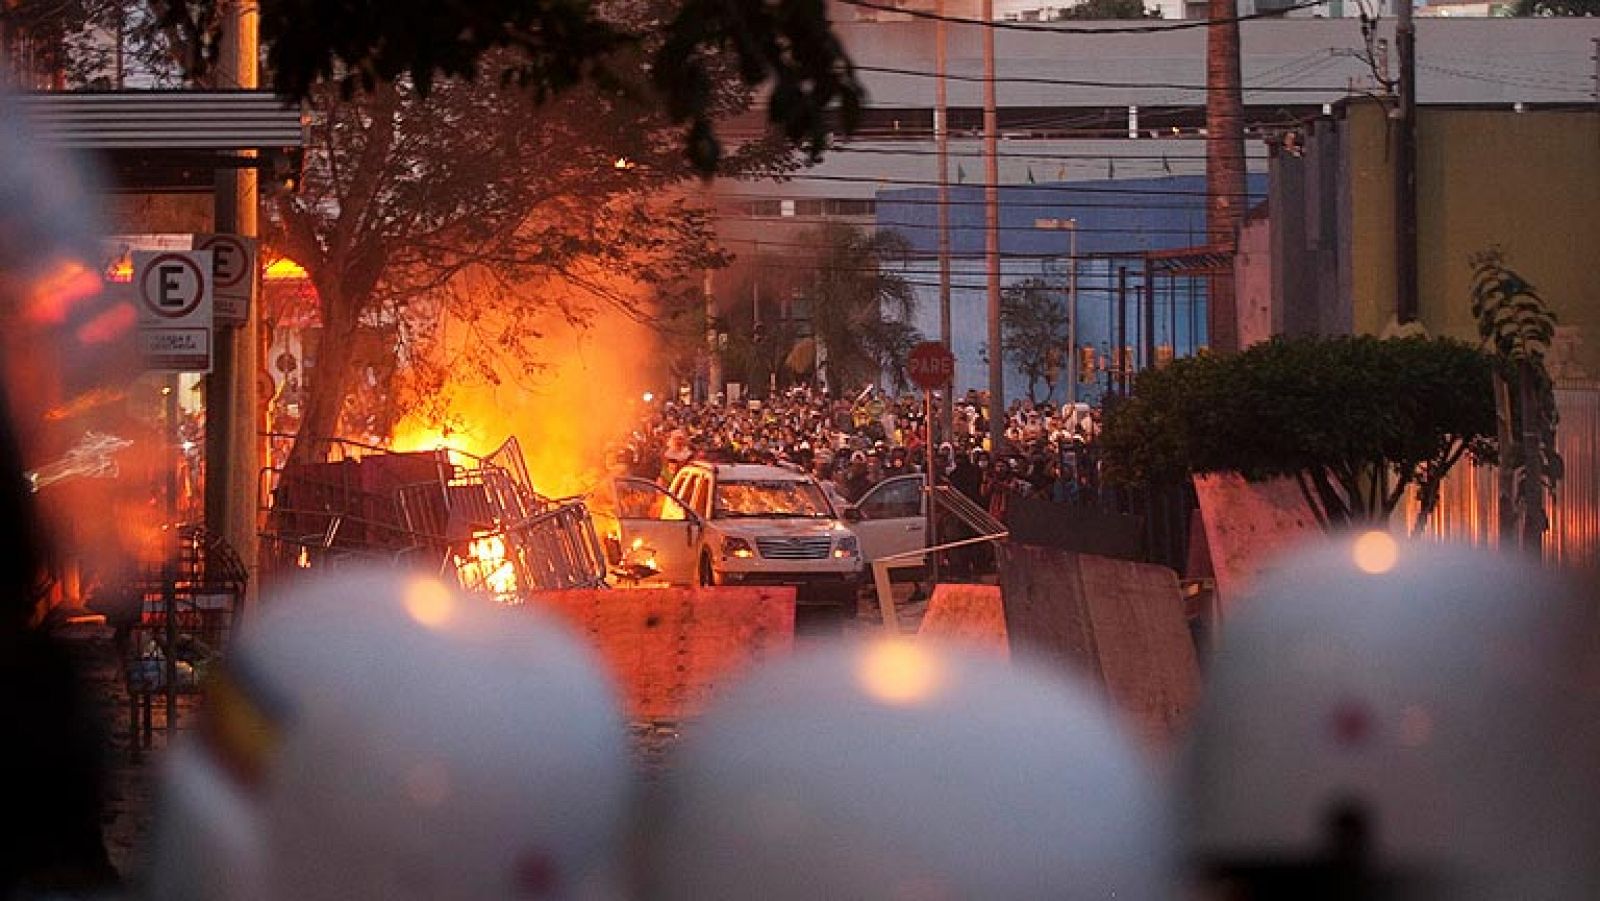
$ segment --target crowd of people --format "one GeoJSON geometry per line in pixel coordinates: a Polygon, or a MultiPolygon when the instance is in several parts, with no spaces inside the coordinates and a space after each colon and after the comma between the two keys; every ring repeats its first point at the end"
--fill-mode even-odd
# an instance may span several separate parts
{"type": "MultiPolygon", "coordinates": [[[[771,398],[732,404],[663,402],[655,406],[613,463],[632,474],[668,483],[678,468],[691,460],[771,464],[812,473],[837,500],[852,504],[887,477],[922,472],[926,467],[929,432],[921,397],[889,397],[870,390],[854,398],[828,398],[800,388],[771,398]]],[[[1001,448],[990,441],[986,394],[970,391],[954,403],[950,435],[935,435],[934,463],[939,483],[951,485],[1004,521],[1008,499],[1030,496],[1063,503],[1081,502],[1098,494],[1099,469],[1094,440],[1099,430],[1099,411],[1083,403],[1054,405],[1023,400],[1010,404],[1001,448]]]]}

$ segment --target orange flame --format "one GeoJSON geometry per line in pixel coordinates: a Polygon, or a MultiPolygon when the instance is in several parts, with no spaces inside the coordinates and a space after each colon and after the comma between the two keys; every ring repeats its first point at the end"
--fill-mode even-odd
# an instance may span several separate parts
{"type": "Polygon", "coordinates": [[[618,313],[600,316],[586,328],[572,326],[556,317],[537,327],[544,338],[539,349],[540,370],[537,376],[507,375],[497,386],[465,381],[445,385],[444,393],[449,425],[410,416],[397,425],[391,445],[395,450],[425,450],[448,446],[482,456],[493,451],[512,435],[519,438],[534,489],[545,496],[558,498],[586,494],[596,489],[606,475],[605,453],[608,446],[625,440],[640,422],[643,391],[657,380],[650,367],[657,341],[651,330],[618,313]]]}

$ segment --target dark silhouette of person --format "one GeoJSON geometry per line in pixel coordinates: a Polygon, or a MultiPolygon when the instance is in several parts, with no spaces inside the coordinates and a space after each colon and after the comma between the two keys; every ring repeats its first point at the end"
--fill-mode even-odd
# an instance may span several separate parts
{"type": "Polygon", "coordinates": [[[0,812],[10,823],[0,847],[0,898],[61,897],[104,893],[116,889],[120,880],[107,855],[101,826],[105,781],[105,738],[71,649],[43,624],[51,567],[49,545],[35,509],[35,496],[27,480],[8,403],[0,396],[0,548],[0,664],[0,812]]]}

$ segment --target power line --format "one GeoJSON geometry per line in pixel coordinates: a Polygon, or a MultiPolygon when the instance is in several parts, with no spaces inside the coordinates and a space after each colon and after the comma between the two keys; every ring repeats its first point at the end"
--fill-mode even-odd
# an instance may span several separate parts
{"type": "Polygon", "coordinates": [[[1498,77],[1484,73],[1466,71],[1425,63],[1418,61],[1417,67],[1436,73],[1506,86],[1534,90],[1545,90],[1575,94],[1588,94],[1590,89],[1573,87],[1546,80],[1520,76],[1498,77]]]}
{"type": "Polygon", "coordinates": [[[1283,17],[1289,12],[1323,5],[1327,0],[1307,0],[1276,9],[1222,19],[1197,20],[1155,25],[1100,27],[1064,26],[1053,23],[1027,23],[1004,21],[993,21],[946,15],[920,10],[894,6],[869,0],[840,0],[840,2],[861,8],[906,15],[916,18],[962,25],[972,25],[1001,30],[1012,30],[1037,33],[1075,35],[1108,35],[1157,33],[1206,27],[1210,25],[1283,17]]]}
{"type": "MultiPolygon", "coordinates": [[[[1028,140],[1128,140],[1126,124],[1112,125],[1106,115],[1109,111],[1125,109],[1125,104],[1097,105],[1096,112],[1062,113],[1038,116],[1018,116],[1002,121],[1001,128],[1007,141],[1028,140]],[[1048,133],[1048,137],[1039,136],[1019,137],[1008,134],[1022,130],[1035,130],[1048,133]]],[[[893,140],[922,141],[931,133],[931,109],[869,106],[863,109],[912,114],[930,114],[930,128],[925,130],[890,129],[882,125],[857,128],[853,135],[859,140],[893,140]]],[[[1247,130],[1269,126],[1298,126],[1319,117],[1321,104],[1304,103],[1295,105],[1273,104],[1258,105],[1253,108],[1261,113],[1275,109],[1285,112],[1296,106],[1316,107],[1316,111],[1293,115],[1282,114],[1274,121],[1259,119],[1247,125],[1247,130]]],[[[1151,124],[1178,117],[1192,117],[1205,109],[1204,104],[1188,103],[1141,107],[1141,124],[1151,124]]],[[[723,135],[755,139],[767,137],[769,132],[758,129],[740,129],[736,127],[723,130],[723,135]]],[[[976,134],[976,127],[959,129],[964,133],[976,134]]],[[[1002,112],[1009,109],[1039,109],[1028,107],[1003,107],[1002,112]]]]}
{"type": "MultiPolygon", "coordinates": [[[[1261,196],[1248,191],[1229,195],[1219,195],[1203,190],[1135,188],[1131,187],[1085,186],[1066,184],[1024,184],[1003,184],[1002,189],[1022,190],[1041,192],[1065,192],[1095,194],[1119,194],[1161,196],[1187,196],[1203,198],[1214,196],[1238,196],[1242,197],[1261,196]]],[[[871,176],[808,174],[793,174],[774,177],[773,183],[780,184],[795,181],[854,183],[908,187],[936,187],[940,184],[937,180],[900,178],[883,178],[871,176]]],[[[962,187],[966,185],[959,183],[954,187],[962,187]]],[[[972,188],[982,188],[980,184],[972,188]]],[[[737,183],[750,183],[745,180],[737,183]]]]}
{"type": "MultiPolygon", "coordinates": [[[[1496,69],[1512,72],[1523,72],[1535,76],[1545,76],[1566,81],[1581,77],[1570,73],[1524,65],[1508,63],[1497,59],[1456,56],[1431,50],[1428,55],[1432,59],[1457,60],[1466,65],[1486,64],[1496,69]]],[[[1576,57],[1576,54],[1550,54],[1544,58],[1576,57]]]]}
{"type": "MultiPolygon", "coordinates": [[[[771,259],[756,249],[748,255],[750,260],[760,262],[763,269],[792,269],[806,271],[828,270],[833,271],[894,274],[896,266],[904,266],[913,261],[937,262],[937,251],[912,250],[880,255],[876,265],[840,265],[821,262],[806,262],[791,255],[779,255],[771,259]]],[[[1170,248],[1141,247],[1137,248],[1086,252],[1078,255],[1080,264],[1109,257],[1130,258],[1170,248]]],[[[800,241],[760,239],[760,248],[789,249],[815,252],[828,250],[827,245],[800,241]]],[[[1047,261],[1070,257],[1068,252],[1039,252],[1005,251],[1000,254],[1004,259],[1047,261]]],[[[1176,235],[1200,237],[1203,230],[1167,229],[1116,229],[1109,232],[1154,234],[1164,232],[1176,235]]],[[[982,250],[950,253],[952,259],[976,262],[985,258],[982,250]]],[[[752,239],[724,239],[722,243],[745,243],[752,239]]],[[[964,274],[981,274],[975,270],[964,274]]],[[[736,258],[746,258],[736,252],[736,258]]]]}
{"type": "MultiPolygon", "coordinates": [[[[734,221],[752,219],[778,219],[789,220],[819,217],[818,221],[837,221],[840,217],[876,215],[885,208],[906,207],[937,207],[940,203],[937,199],[899,198],[877,200],[870,198],[795,197],[790,195],[760,194],[723,195],[723,196],[764,202],[794,200],[801,202],[810,201],[852,201],[873,200],[876,205],[872,213],[809,213],[792,215],[753,213],[721,217],[734,221]]],[[[1061,200],[1007,202],[1005,206],[1012,208],[1060,210],[1099,209],[1118,211],[1141,210],[1191,212],[1204,209],[1203,197],[1170,203],[1066,201],[1061,200]]],[[[982,206],[983,200],[950,200],[950,206],[982,206]]],[[[1252,198],[1265,198],[1265,192],[1246,195],[1252,198]]],[[[913,227],[936,227],[931,224],[913,227]]]]}
{"type": "MultiPolygon", "coordinates": [[[[843,211],[798,213],[786,216],[781,212],[771,214],[756,212],[746,213],[741,210],[736,215],[725,215],[720,217],[732,221],[756,219],[806,220],[810,217],[820,217],[817,221],[836,221],[843,217],[863,217],[879,215],[884,209],[901,207],[936,208],[939,203],[937,199],[897,198],[878,200],[873,198],[795,197],[791,195],[763,194],[722,195],[745,201],[758,201],[766,203],[788,201],[871,201],[876,204],[871,212],[852,213],[843,211]]],[[[1130,211],[1135,210],[1189,212],[1204,209],[1203,198],[1191,198],[1168,203],[1129,201],[1105,202],[1060,200],[1038,201],[1009,201],[1004,204],[1010,208],[1130,211]]],[[[982,206],[982,200],[950,200],[950,206],[982,206]]],[[[1247,194],[1251,198],[1265,198],[1265,192],[1247,194]]],[[[930,224],[910,227],[935,227],[930,224]]]]}
{"type": "MultiPolygon", "coordinates": [[[[1133,82],[1018,76],[995,77],[995,83],[1036,84],[1075,87],[1093,87],[1123,89],[1168,89],[1201,92],[1206,90],[1206,85],[1163,82],[1133,82]]],[[[1278,92],[1338,93],[1347,91],[1347,87],[1325,87],[1290,85],[1270,86],[1247,86],[1243,89],[1247,91],[1278,92]]],[[[938,73],[919,70],[877,66],[859,65],[854,67],[858,71],[926,78],[938,78],[938,73]]],[[[963,76],[946,74],[944,78],[954,81],[980,83],[986,80],[980,76],[963,76]]]]}
{"type": "MultiPolygon", "coordinates": [[[[998,155],[1002,158],[1030,160],[1078,160],[1103,162],[1108,159],[1135,161],[1169,161],[1173,162],[1194,161],[1205,162],[1205,154],[1128,154],[1112,152],[1088,153],[1049,153],[1011,152],[1001,151],[998,155]]],[[[914,148],[896,148],[860,147],[847,144],[840,144],[828,148],[826,153],[847,153],[900,156],[935,156],[937,151],[914,148]]],[[[981,151],[975,148],[965,152],[950,151],[950,155],[968,158],[981,158],[981,151]]],[[[1250,160],[1267,160],[1267,152],[1263,150],[1254,154],[1247,151],[1243,158],[1250,160]]],[[[1173,140],[1169,138],[1122,139],[1128,141],[1173,140]]]]}
{"type": "MultiPolygon", "coordinates": [[[[1097,227],[1084,225],[1077,230],[1082,234],[1179,235],[1198,235],[1197,229],[1162,226],[1103,226],[1097,227]]],[[[769,240],[761,239],[760,246],[810,248],[817,246],[801,242],[787,242],[779,239],[769,240]]],[[[875,224],[881,229],[908,227],[920,229],[932,229],[938,226],[881,221],[875,224]]],[[[823,218],[797,217],[785,217],[790,221],[820,225],[831,221],[823,218]]],[[[1048,234],[1045,230],[1034,229],[1026,226],[1001,226],[1001,231],[1026,232],[1048,234]]],[[[1054,257],[1064,255],[1060,253],[1023,254],[1029,256],[1054,257]]],[[[913,251],[917,254],[927,253],[937,256],[933,251],[913,251]]],[[[952,258],[960,258],[961,254],[952,254],[952,258]]],[[[981,257],[982,253],[974,253],[975,258],[981,257]]]]}

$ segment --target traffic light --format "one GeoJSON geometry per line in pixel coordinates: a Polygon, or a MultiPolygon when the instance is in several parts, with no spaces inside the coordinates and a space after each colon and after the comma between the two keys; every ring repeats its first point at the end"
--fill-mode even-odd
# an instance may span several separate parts
{"type": "Polygon", "coordinates": [[[1086,344],[1079,349],[1079,382],[1093,384],[1096,380],[1096,356],[1094,346],[1086,344]]]}

